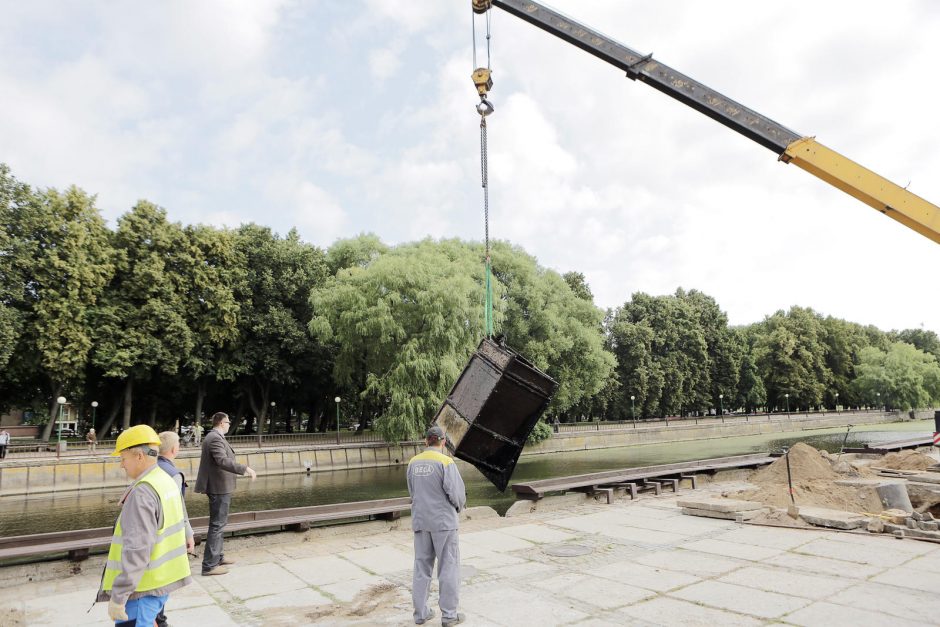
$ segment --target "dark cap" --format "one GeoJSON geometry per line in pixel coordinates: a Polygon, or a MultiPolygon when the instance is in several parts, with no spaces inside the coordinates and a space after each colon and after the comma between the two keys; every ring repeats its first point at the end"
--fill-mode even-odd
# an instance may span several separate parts
{"type": "Polygon", "coordinates": [[[440,427],[436,425],[431,425],[433,426],[429,427],[425,435],[425,439],[431,439],[444,440],[445,436],[444,430],[440,427]]]}

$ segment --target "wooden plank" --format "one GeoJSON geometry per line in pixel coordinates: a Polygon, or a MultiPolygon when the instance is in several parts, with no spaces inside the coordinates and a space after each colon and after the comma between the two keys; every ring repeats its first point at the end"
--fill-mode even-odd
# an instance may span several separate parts
{"type": "Polygon", "coordinates": [[[691,472],[698,472],[764,465],[772,463],[775,459],[764,454],[748,455],[718,458],[671,464],[633,468],[549,479],[517,484],[513,484],[512,489],[519,496],[530,494],[542,494],[546,492],[567,491],[592,485],[605,485],[618,482],[627,482],[658,478],[670,475],[679,475],[691,472]]]}
{"type": "MultiPolygon", "coordinates": [[[[308,529],[311,523],[341,520],[375,516],[387,519],[396,519],[405,511],[410,511],[410,500],[407,496],[399,498],[251,512],[241,512],[230,514],[225,531],[240,531],[278,527],[287,527],[297,530],[308,529]]],[[[105,547],[110,544],[113,529],[109,527],[91,529],[0,538],[0,559],[20,557],[39,554],[67,552],[76,559],[85,559],[89,549],[105,547]]],[[[195,535],[205,537],[208,527],[208,516],[189,519],[195,535]]]]}

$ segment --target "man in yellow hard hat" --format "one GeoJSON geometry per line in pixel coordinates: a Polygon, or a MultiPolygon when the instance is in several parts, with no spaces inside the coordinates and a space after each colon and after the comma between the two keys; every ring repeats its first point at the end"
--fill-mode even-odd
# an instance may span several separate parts
{"type": "Polygon", "coordinates": [[[108,613],[115,624],[124,627],[133,625],[151,627],[167,600],[170,592],[192,582],[187,554],[185,519],[180,489],[170,476],[157,466],[158,450],[161,442],[155,431],[147,425],[135,425],[118,435],[113,455],[121,457],[121,466],[133,482],[121,499],[122,506],[116,522],[97,601],[109,601],[108,613]]]}

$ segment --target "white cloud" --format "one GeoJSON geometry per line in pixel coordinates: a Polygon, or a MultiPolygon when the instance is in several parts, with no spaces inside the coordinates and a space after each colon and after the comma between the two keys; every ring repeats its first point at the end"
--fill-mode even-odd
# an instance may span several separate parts
{"type": "MultiPolygon", "coordinates": [[[[180,2],[131,6],[100,2],[50,8],[40,3],[11,3],[0,26],[0,157],[20,179],[43,186],[77,184],[94,193],[110,218],[143,196],[166,206],[174,220],[234,225],[247,220],[269,225],[282,233],[295,224],[307,239],[321,245],[363,231],[373,231],[391,243],[428,236],[483,239],[478,124],[471,81],[470,10],[460,2],[401,3],[385,0],[344,3],[253,2],[180,2]]],[[[489,121],[492,236],[522,245],[550,268],[584,271],[601,306],[617,306],[635,291],[670,293],[679,285],[713,294],[735,323],[748,323],[794,303],[881,328],[926,326],[940,332],[940,297],[930,287],[940,248],[800,170],[776,162],[772,153],[571,46],[497,9],[493,17],[494,114],[489,121]]],[[[875,0],[856,1],[848,12],[842,2],[755,4],[745,11],[729,0],[637,4],[611,0],[552,0],[561,9],[791,128],[808,134],[933,202],[940,203],[938,90],[932,68],[940,53],[940,5],[923,1],[891,5],[875,0]]]]}

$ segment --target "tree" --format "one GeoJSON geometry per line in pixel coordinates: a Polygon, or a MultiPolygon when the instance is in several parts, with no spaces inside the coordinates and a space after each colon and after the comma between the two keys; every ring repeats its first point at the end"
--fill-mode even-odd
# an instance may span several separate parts
{"type": "Polygon", "coordinates": [[[496,322],[497,333],[503,335],[511,346],[560,383],[558,389],[546,412],[547,417],[563,414],[583,400],[590,398],[602,390],[613,372],[616,359],[605,349],[603,329],[604,312],[583,296],[591,293],[582,276],[576,283],[578,291],[572,290],[569,283],[556,272],[539,266],[536,259],[519,248],[498,241],[492,249],[494,279],[504,288],[501,306],[502,320],[496,322]]]}
{"type": "MultiPolygon", "coordinates": [[[[359,398],[362,409],[376,417],[375,428],[389,440],[411,439],[419,436],[456,380],[483,335],[483,246],[452,240],[425,240],[392,248],[364,267],[358,265],[338,272],[334,280],[311,295],[314,311],[311,332],[322,341],[334,343],[337,351],[334,380],[359,398]]],[[[509,345],[561,383],[550,410],[560,413],[601,390],[610,375],[614,359],[603,351],[602,312],[574,294],[559,274],[540,268],[534,259],[519,249],[497,243],[493,248],[494,319],[497,332],[504,335],[509,345]]]]}
{"type": "MultiPolygon", "coordinates": [[[[4,205],[8,212],[4,224],[15,276],[11,275],[3,315],[18,332],[17,365],[21,380],[44,379],[49,401],[49,415],[54,417],[58,404],[56,398],[81,382],[92,345],[92,312],[113,271],[107,230],[92,198],[74,186],[63,193],[51,189],[30,194],[24,189],[3,185],[14,195],[15,211],[8,200],[4,205]],[[17,313],[12,315],[7,308],[11,306],[17,313]]],[[[49,440],[55,422],[50,420],[46,424],[41,438],[49,440]]]]}
{"type": "Polygon", "coordinates": [[[246,277],[238,294],[241,310],[238,339],[234,347],[235,353],[231,358],[241,373],[240,388],[258,423],[256,429],[261,430],[267,417],[273,392],[278,388],[290,389],[303,382],[307,385],[328,385],[322,375],[314,378],[314,373],[329,369],[330,357],[306,330],[312,314],[308,298],[311,290],[323,285],[328,273],[324,252],[316,247],[302,242],[296,230],[292,230],[282,239],[266,227],[248,223],[238,230],[238,246],[246,261],[246,277]]]}
{"type": "Polygon", "coordinates": [[[389,441],[417,439],[456,379],[479,340],[483,322],[482,268],[472,250],[454,240],[439,242],[425,240],[414,244],[402,245],[378,257],[366,267],[356,266],[341,270],[335,279],[311,294],[314,315],[309,329],[320,341],[334,343],[337,351],[333,375],[336,383],[358,398],[366,411],[375,415],[375,428],[389,441]]]}
{"type": "Polygon", "coordinates": [[[194,420],[200,420],[209,383],[216,380],[233,380],[242,372],[238,364],[225,357],[232,352],[223,350],[231,346],[238,336],[239,305],[234,293],[244,281],[247,270],[245,256],[238,248],[236,233],[205,226],[189,226],[184,229],[182,241],[185,246],[178,256],[175,270],[180,290],[185,296],[182,302],[185,320],[193,339],[193,348],[182,364],[185,375],[196,388],[194,420]]]}
{"type": "Polygon", "coordinates": [[[856,368],[858,375],[853,385],[857,394],[871,405],[876,404],[880,400],[885,406],[907,410],[928,406],[940,400],[940,365],[932,356],[919,350],[912,345],[901,342],[894,342],[885,353],[874,347],[867,347],[862,350],[856,368]]]}
{"type": "Polygon", "coordinates": [[[706,409],[710,406],[710,380],[708,346],[696,309],[689,303],[680,289],[681,296],[651,296],[638,292],[616,312],[614,325],[629,323],[638,327],[633,335],[636,341],[648,342],[648,347],[631,349],[643,360],[632,363],[623,361],[620,375],[626,395],[633,394],[630,390],[634,387],[639,390],[636,403],[644,415],[665,416],[706,409]]]}
{"type": "Polygon", "coordinates": [[[940,338],[934,331],[922,329],[906,329],[891,335],[897,336],[895,341],[903,342],[914,346],[921,351],[932,356],[940,362],[940,338]]]}
{"type": "Polygon", "coordinates": [[[194,349],[195,342],[187,321],[187,305],[183,278],[179,273],[187,247],[186,239],[180,224],[168,222],[165,210],[145,201],[141,201],[119,219],[117,230],[113,237],[117,271],[94,313],[95,347],[92,357],[93,363],[102,370],[103,376],[120,380],[124,383],[122,429],[131,425],[134,383],[166,375],[175,375],[194,349]]]}
{"type": "Polygon", "coordinates": [[[831,382],[831,374],[825,363],[825,345],[821,342],[822,328],[819,316],[810,309],[794,307],[787,312],[779,311],[757,325],[752,356],[766,385],[769,405],[780,407],[784,405],[785,395],[789,394],[789,407],[806,407],[820,404],[824,394],[831,382]]]}

